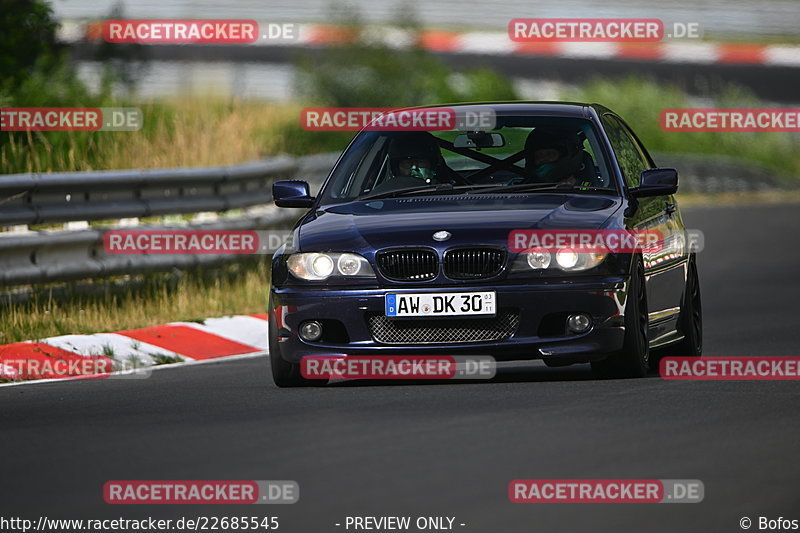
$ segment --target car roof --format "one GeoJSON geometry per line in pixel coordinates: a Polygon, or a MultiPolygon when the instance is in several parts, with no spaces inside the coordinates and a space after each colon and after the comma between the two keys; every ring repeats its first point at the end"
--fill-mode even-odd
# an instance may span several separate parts
{"type": "Polygon", "coordinates": [[[584,118],[591,117],[590,107],[599,115],[610,111],[598,104],[577,102],[555,101],[502,101],[500,102],[467,102],[448,104],[419,106],[406,109],[418,109],[452,107],[460,107],[464,106],[491,109],[499,116],[537,114],[584,118]]]}

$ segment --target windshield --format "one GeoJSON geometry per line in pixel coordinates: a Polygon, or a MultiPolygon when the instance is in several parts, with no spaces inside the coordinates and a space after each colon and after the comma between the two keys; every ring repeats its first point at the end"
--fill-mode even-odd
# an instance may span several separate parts
{"type": "Polygon", "coordinates": [[[592,123],[584,118],[529,116],[500,116],[493,130],[486,132],[442,131],[363,131],[351,144],[321,195],[322,205],[358,200],[429,194],[482,194],[491,192],[524,193],[535,190],[567,190],[578,193],[615,192],[616,188],[592,123]]]}

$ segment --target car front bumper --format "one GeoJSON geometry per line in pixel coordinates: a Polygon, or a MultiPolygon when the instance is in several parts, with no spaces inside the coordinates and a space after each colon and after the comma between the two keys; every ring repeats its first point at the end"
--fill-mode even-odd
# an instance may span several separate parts
{"type": "MultiPolygon", "coordinates": [[[[444,355],[490,355],[498,361],[540,359],[553,366],[592,361],[605,358],[609,353],[621,349],[624,337],[624,311],[629,282],[627,278],[614,277],[583,281],[561,281],[555,280],[492,286],[478,285],[367,289],[332,289],[287,287],[271,289],[271,334],[280,353],[275,355],[296,364],[304,357],[319,356],[444,355]],[[386,293],[470,292],[496,290],[497,313],[517,313],[518,324],[510,335],[494,340],[471,340],[467,342],[391,343],[377,341],[368,319],[385,313],[385,298],[386,293]],[[570,333],[566,328],[566,316],[573,313],[586,313],[592,316],[592,328],[581,334],[570,333]],[[298,327],[306,320],[322,321],[324,338],[314,343],[299,338],[298,327]],[[326,326],[336,334],[326,336],[326,326]]],[[[417,319],[434,328],[446,325],[448,319],[435,317],[417,319]]],[[[461,325],[475,319],[463,316],[461,325]]]]}

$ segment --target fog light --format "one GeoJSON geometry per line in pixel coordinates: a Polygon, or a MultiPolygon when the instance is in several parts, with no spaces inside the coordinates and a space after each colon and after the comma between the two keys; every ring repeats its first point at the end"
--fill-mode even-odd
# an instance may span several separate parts
{"type": "Polygon", "coordinates": [[[322,335],[322,327],[320,323],[316,321],[306,321],[300,325],[299,334],[303,340],[312,342],[320,339],[322,335]]]}
{"type": "Polygon", "coordinates": [[[591,317],[588,315],[583,313],[579,313],[570,315],[567,320],[567,326],[570,331],[576,333],[582,333],[586,331],[591,327],[592,323],[591,317]]]}

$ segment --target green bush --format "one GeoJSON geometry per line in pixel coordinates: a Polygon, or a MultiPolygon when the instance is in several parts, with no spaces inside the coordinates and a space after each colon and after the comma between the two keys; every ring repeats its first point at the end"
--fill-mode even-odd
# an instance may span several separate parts
{"type": "Polygon", "coordinates": [[[327,53],[323,62],[304,56],[298,63],[297,83],[300,94],[316,105],[343,107],[400,107],[484,100],[511,100],[518,99],[512,83],[508,78],[489,69],[476,69],[456,73],[434,55],[417,44],[420,40],[421,29],[415,21],[406,19],[397,29],[405,31],[412,45],[406,49],[398,50],[379,40],[373,39],[357,17],[346,13],[340,16],[339,24],[352,38],[351,42],[335,47],[327,53]]]}
{"type": "MultiPolygon", "coordinates": [[[[115,84],[121,84],[132,90],[136,68],[142,66],[137,48],[130,48],[129,56],[102,46],[99,58],[104,64],[100,89],[94,93],[80,80],[61,47],[56,42],[57,23],[48,4],[42,0],[4,0],[3,16],[0,20],[0,107],[108,107],[125,105],[114,101],[111,91],[115,84]]],[[[119,142],[124,142],[128,132],[106,132],[100,133],[88,131],[40,132],[0,132],[0,173],[31,172],[46,172],[56,170],[83,170],[89,168],[103,168],[110,149],[119,142]]],[[[113,18],[122,18],[121,12],[115,9],[113,18]]]]}
{"type": "MultiPolygon", "coordinates": [[[[77,77],[55,40],[56,23],[49,6],[41,0],[8,0],[11,4],[0,19],[0,65],[3,83],[0,87],[0,104],[9,107],[98,107],[111,104],[108,90],[93,95],[77,77]]],[[[0,172],[7,173],[50,170],[56,168],[68,170],[79,168],[85,160],[91,165],[102,160],[105,144],[110,138],[102,138],[91,132],[70,132],[3,132],[0,136],[0,172]]]]}
{"type": "Polygon", "coordinates": [[[58,67],[61,62],[61,53],[57,46],[55,35],[57,24],[53,18],[50,6],[42,0],[4,0],[2,9],[3,15],[0,20],[0,90],[7,95],[13,94],[24,81],[36,70],[45,72],[58,67]]]}
{"type": "MultiPolygon", "coordinates": [[[[404,31],[412,45],[402,50],[390,47],[381,40],[374,39],[357,15],[345,8],[333,14],[332,19],[351,38],[349,42],[326,51],[324,61],[301,55],[297,62],[296,86],[301,97],[312,106],[351,107],[404,107],[478,101],[517,100],[518,96],[510,79],[489,69],[474,69],[461,72],[454,71],[430,52],[417,45],[422,29],[412,17],[406,14],[397,18],[399,25],[386,31],[399,30],[404,31]]],[[[296,154],[342,150],[352,137],[352,132],[323,132],[305,131],[300,127],[299,122],[280,126],[279,130],[284,139],[284,151],[296,154]]]]}

